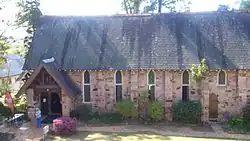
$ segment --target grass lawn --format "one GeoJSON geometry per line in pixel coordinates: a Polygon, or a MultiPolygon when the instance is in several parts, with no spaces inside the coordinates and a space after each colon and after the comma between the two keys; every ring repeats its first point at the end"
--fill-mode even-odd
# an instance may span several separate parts
{"type": "MultiPolygon", "coordinates": [[[[236,141],[236,140],[230,139],[223,139],[205,138],[201,138],[187,137],[169,136],[163,136],[154,134],[146,133],[105,133],[87,132],[79,132],[69,137],[59,137],[57,136],[51,137],[51,140],[56,141],[236,141]]],[[[239,141],[244,141],[242,140],[238,140],[239,141]]]]}

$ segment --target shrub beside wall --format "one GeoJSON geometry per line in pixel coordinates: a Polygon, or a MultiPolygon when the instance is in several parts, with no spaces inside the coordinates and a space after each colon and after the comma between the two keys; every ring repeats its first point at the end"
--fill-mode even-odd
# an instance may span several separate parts
{"type": "Polygon", "coordinates": [[[172,112],[173,116],[173,120],[178,122],[189,123],[200,123],[201,119],[202,108],[200,101],[178,101],[173,104],[173,110],[172,112]]]}
{"type": "Polygon", "coordinates": [[[86,121],[91,119],[92,117],[93,112],[92,111],[92,106],[91,104],[87,104],[83,103],[85,104],[81,104],[76,107],[74,111],[73,109],[70,113],[70,117],[74,117],[78,119],[79,120],[86,121]]]}
{"type": "Polygon", "coordinates": [[[151,121],[155,121],[153,122],[159,121],[163,119],[164,119],[164,106],[160,103],[156,101],[152,102],[149,104],[148,113],[149,116],[151,121]]]}
{"type": "Polygon", "coordinates": [[[116,111],[121,114],[124,118],[128,119],[136,116],[137,112],[136,113],[136,108],[133,102],[129,100],[122,100],[116,103],[116,111]]]}
{"type": "Polygon", "coordinates": [[[73,119],[69,117],[60,117],[54,120],[53,121],[53,131],[56,133],[54,134],[61,135],[70,135],[76,131],[76,121],[73,119]]]}

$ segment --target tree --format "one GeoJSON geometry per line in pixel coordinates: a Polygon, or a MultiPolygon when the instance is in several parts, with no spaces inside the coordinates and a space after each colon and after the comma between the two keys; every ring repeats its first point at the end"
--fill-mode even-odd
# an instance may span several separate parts
{"type": "Polygon", "coordinates": [[[40,4],[40,0],[22,0],[22,1],[17,3],[18,7],[19,7],[22,9],[18,12],[16,22],[18,26],[23,27],[26,29],[27,35],[24,39],[24,46],[26,49],[30,47],[32,38],[33,38],[33,34],[36,29],[37,22],[38,20],[42,14],[41,10],[39,8],[40,4]]]}
{"type": "Polygon", "coordinates": [[[241,0],[240,9],[250,9],[250,0],[241,0]]]}
{"type": "Polygon", "coordinates": [[[230,11],[230,9],[229,5],[224,5],[220,4],[218,7],[218,10],[216,11],[230,11]]]}
{"type": "Polygon", "coordinates": [[[164,8],[170,12],[177,12],[190,11],[190,8],[191,0],[148,0],[145,7],[144,8],[144,13],[153,13],[157,10],[158,13],[161,13],[162,12],[162,8],[164,8]]]}
{"type": "MultiPolygon", "coordinates": [[[[5,60],[4,55],[9,48],[10,48],[8,40],[8,37],[5,36],[5,33],[9,26],[10,26],[9,22],[4,19],[0,19],[0,28],[1,26],[0,31],[0,69],[6,61],[6,58],[5,60]]],[[[0,0],[0,15],[1,13],[4,8],[6,3],[10,1],[8,0],[0,0]]]]}
{"type": "Polygon", "coordinates": [[[123,0],[122,3],[122,7],[126,12],[128,14],[138,14],[140,11],[140,7],[143,2],[145,2],[145,0],[123,0]]]}
{"type": "Polygon", "coordinates": [[[162,9],[162,3],[163,5],[162,0],[158,0],[158,13],[161,13],[162,9]]]}

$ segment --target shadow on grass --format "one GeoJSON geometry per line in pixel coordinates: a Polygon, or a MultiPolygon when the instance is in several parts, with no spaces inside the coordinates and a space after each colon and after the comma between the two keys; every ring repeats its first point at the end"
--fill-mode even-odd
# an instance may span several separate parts
{"type": "Polygon", "coordinates": [[[96,132],[76,132],[75,134],[67,137],[51,136],[50,135],[50,140],[55,141],[131,141],[146,141],[144,140],[150,141],[148,140],[155,141],[183,141],[181,140],[190,141],[202,141],[200,140],[209,141],[250,141],[250,140],[244,140],[228,138],[222,138],[204,137],[200,137],[174,136],[163,136],[156,133],[145,132],[135,133],[114,133],[96,132]]]}
{"type": "Polygon", "coordinates": [[[49,139],[55,141],[96,141],[100,140],[105,141],[123,141],[132,140],[137,141],[142,140],[162,141],[170,140],[170,138],[166,136],[163,136],[150,133],[114,133],[96,132],[76,132],[76,133],[70,136],[58,137],[60,136],[50,136],[49,139]]]}

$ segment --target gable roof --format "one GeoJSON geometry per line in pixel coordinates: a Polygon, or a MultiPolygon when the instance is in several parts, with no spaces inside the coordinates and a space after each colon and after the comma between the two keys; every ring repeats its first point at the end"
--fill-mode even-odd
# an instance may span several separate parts
{"type": "Polygon", "coordinates": [[[118,69],[141,68],[155,68],[184,69],[190,67],[191,64],[196,64],[204,56],[207,60],[210,68],[221,68],[225,69],[246,68],[250,68],[250,27],[250,13],[230,12],[211,12],[209,13],[170,13],[158,15],[119,16],[105,16],[95,17],[67,16],[63,17],[57,16],[45,16],[41,17],[33,39],[32,45],[29,51],[24,65],[24,69],[34,69],[39,65],[42,59],[53,57],[56,59],[63,69],[118,69]]]}
{"type": "Polygon", "coordinates": [[[43,63],[38,66],[31,75],[30,77],[20,89],[17,94],[16,96],[18,97],[24,93],[26,89],[30,86],[42,69],[45,69],[48,73],[56,82],[62,89],[66,90],[69,95],[73,97],[78,94],[81,93],[81,89],[80,88],[70,77],[67,73],[68,72],[63,71],[59,71],[59,67],[53,62],[49,63],[43,63]]]}

